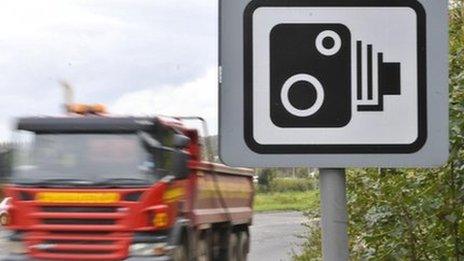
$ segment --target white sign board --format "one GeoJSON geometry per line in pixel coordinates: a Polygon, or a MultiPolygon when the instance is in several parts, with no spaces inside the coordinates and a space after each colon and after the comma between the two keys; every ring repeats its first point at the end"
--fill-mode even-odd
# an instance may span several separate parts
{"type": "Polygon", "coordinates": [[[256,166],[390,166],[419,166],[440,165],[447,157],[447,72],[446,1],[432,0],[375,1],[371,0],[343,0],[333,1],[297,0],[290,1],[274,0],[242,1],[241,5],[230,0],[221,0],[221,84],[220,155],[225,162],[233,165],[256,166]],[[230,41],[235,38],[242,39],[241,48],[232,47],[230,41]],[[239,16],[242,27],[238,30],[231,30],[235,21],[239,16]],[[238,121],[229,116],[243,107],[238,121]],[[236,72],[242,70],[241,77],[232,77],[236,72]],[[229,55],[236,50],[235,58],[229,55]],[[420,154],[429,156],[423,159],[420,154]]]}

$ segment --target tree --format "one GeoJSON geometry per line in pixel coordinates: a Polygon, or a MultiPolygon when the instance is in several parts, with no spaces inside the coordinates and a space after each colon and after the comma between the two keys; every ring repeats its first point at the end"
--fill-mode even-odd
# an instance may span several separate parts
{"type": "Polygon", "coordinates": [[[258,178],[258,184],[263,187],[267,188],[275,177],[275,173],[272,169],[268,168],[266,168],[262,170],[258,178]]]}

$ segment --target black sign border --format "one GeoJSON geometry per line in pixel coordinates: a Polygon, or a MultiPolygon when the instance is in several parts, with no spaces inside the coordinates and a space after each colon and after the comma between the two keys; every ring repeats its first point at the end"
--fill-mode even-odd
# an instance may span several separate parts
{"type": "Polygon", "coordinates": [[[381,1],[361,0],[253,0],[246,7],[244,13],[244,84],[244,136],[247,146],[253,151],[260,154],[370,154],[401,154],[414,153],[418,151],[425,145],[427,138],[427,77],[426,28],[426,12],[422,5],[416,0],[385,0],[381,1]],[[324,144],[320,145],[304,145],[260,144],[254,139],[253,132],[253,101],[252,97],[253,89],[253,40],[252,36],[253,30],[253,21],[252,17],[255,10],[260,7],[337,7],[410,7],[417,13],[418,66],[418,137],[412,144],[370,144],[328,145],[324,144]]]}

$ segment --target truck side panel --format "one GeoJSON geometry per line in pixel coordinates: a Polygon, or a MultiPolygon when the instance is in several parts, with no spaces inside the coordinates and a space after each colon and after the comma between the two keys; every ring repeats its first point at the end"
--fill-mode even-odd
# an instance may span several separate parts
{"type": "Polygon", "coordinates": [[[239,171],[216,164],[214,168],[202,166],[195,167],[196,173],[196,180],[194,189],[193,204],[193,217],[194,225],[209,224],[224,222],[230,222],[235,225],[240,224],[251,224],[252,218],[252,209],[254,190],[252,177],[248,171],[239,171]]]}

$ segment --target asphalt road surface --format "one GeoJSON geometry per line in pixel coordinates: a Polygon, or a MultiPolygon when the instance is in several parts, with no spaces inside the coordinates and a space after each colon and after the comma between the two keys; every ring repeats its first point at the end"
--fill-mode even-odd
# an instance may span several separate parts
{"type": "Polygon", "coordinates": [[[267,213],[255,214],[252,227],[251,228],[251,251],[249,255],[249,261],[282,261],[291,260],[291,255],[292,251],[300,252],[299,251],[298,245],[302,243],[302,240],[296,236],[304,234],[305,228],[301,225],[305,219],[302,214],[298,212],[283,212],[279,213],[267,213]]]}
{"type": "MultiPolygon", "coordinates": [[[[300,225],[304,220],[303,214],[296,212],[283,212],[281,213],[265,213],[255,214],[254,219],[254,223],[251,229],[251,251],[249,255],[249,261],[272,261],[291,260],[291,256],[292,250],[298,252],[298,247],[296,246],[302,242],[296,235],[301,235],[305,231],[303,226],[300,225]]],[[[6,232],[0,230],[0,258],[1,258],[3,250],[5,250],[4,239],[6,232]]]]}
{"type": "Polygon", "coordinates": [[[6,242],[5,238],[7,237],[7,232],[1,228],[0,229],[0,259],[2,258],[4,253],[6,250],[5,242],[6,242]]]}

